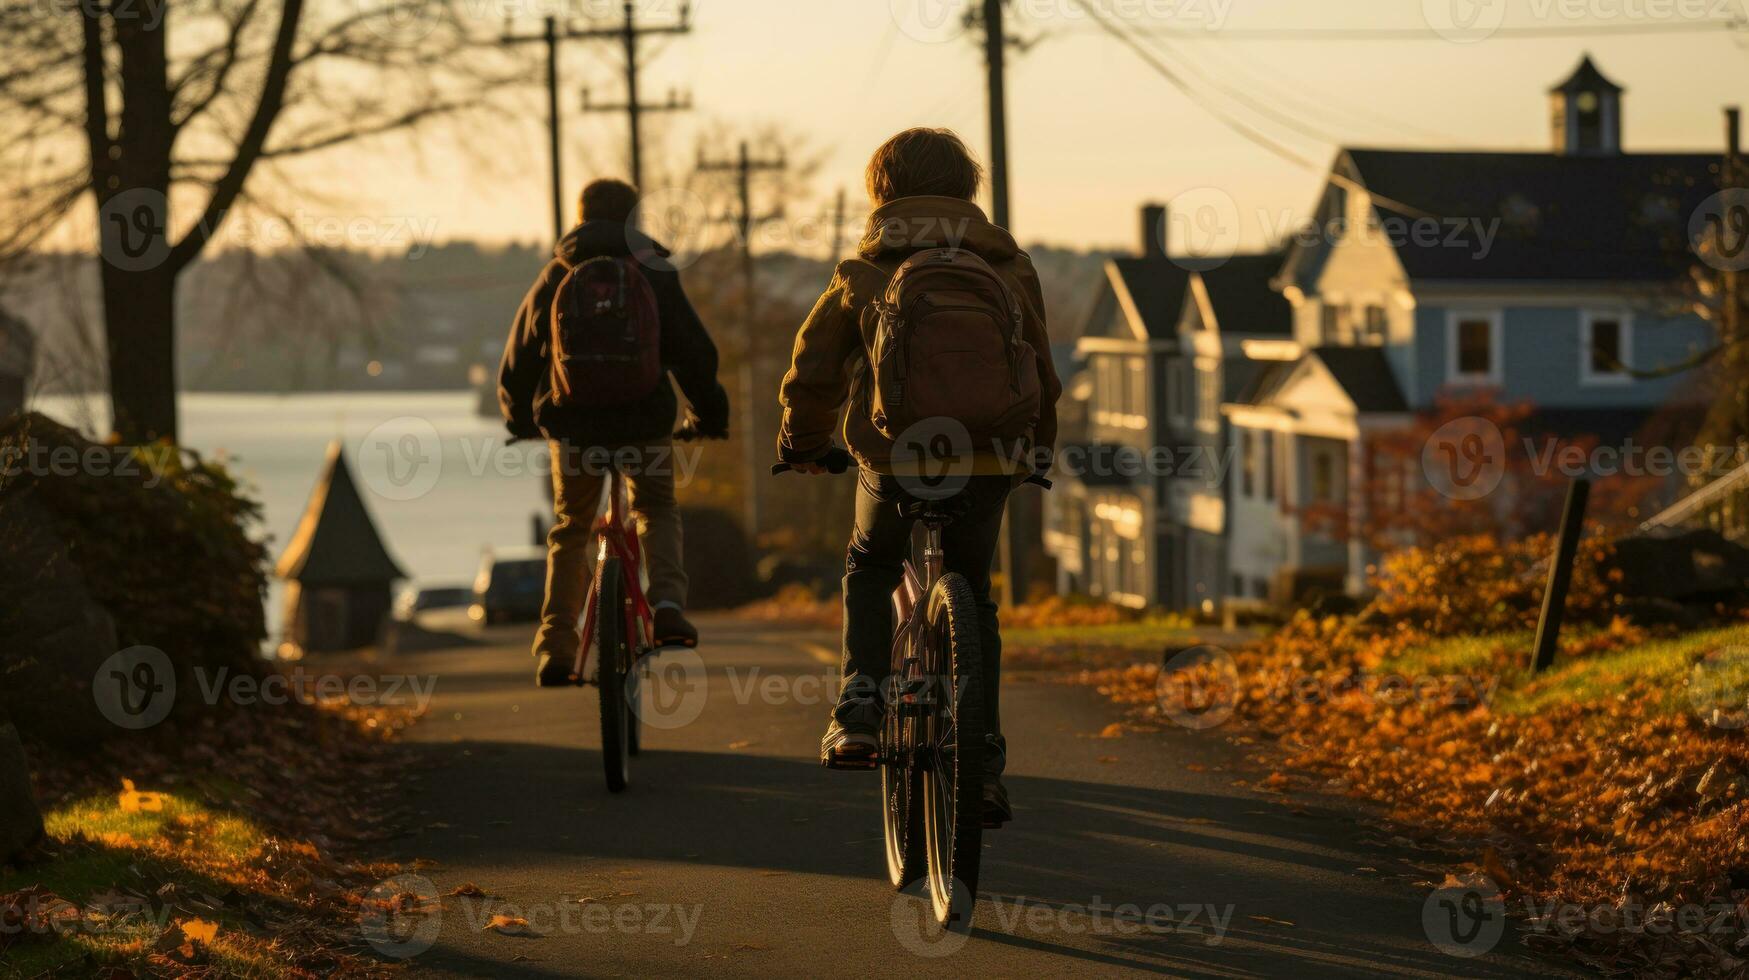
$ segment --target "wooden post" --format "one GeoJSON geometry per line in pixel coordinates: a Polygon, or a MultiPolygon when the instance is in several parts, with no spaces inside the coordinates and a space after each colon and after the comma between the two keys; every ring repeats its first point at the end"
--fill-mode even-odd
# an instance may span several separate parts
{"type": "Polygon", "coordinates": [[[1583,530],[1582,526],[1588,498],[1589,480],[1581,478],[1571,481],[1563,510],[1556,548],[1548,578],[1534,646],[1533,672],[1539,673],[1551,665],[1557,649],[1565,602],[1570,585],[1577,546],[1583,530]]]}

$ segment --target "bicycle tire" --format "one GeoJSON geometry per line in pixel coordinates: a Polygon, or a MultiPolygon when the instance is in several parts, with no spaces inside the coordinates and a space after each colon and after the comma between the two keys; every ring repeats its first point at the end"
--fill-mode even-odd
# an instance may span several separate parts
{"type": "Polygon", "coordinates": [[[597,571],[595,620],[601,724],[601,749],[608,790],[615,793],[622,792],[629,782],[630,710],[628,703],[626,679],[629,660],[626,631],[624,587],[620,561],[617,557],[607,557],[597,571]]]}
{"type": "Polygon", "coordinates": [[[647,679],[647,668],[644,658],[636,656],[634,665],[627,671],[626,702],[630,711],[627,723],[628,747],[628,754],[633,757],[639,756],[641,749],[641,719],[642,709],[641,700],[647,679]]]}
{"type": "Polygon", "coordinates": [[[903,697],[907,682],[921,676],[909,644],[895,642],[892,669],[887,690],[882,692],[887,702],[881,732],[881,787],[883,834],[889,883],[899,891],[927,874],[927,857],[924,834],[922,770],[917,766],[912,750],[916,743],[917,721],[915,710],[903,697]]]}
{"type": "Polygon", "coordinates": [[[969,584],[960,574],[947,574],[934,584],[927,601],[924,669],[929,682],[926,721],[921,730],[933,755],[923,770],[929,889],[936,923],[947,929],[969,930],[977,891],[982,841],[982,791],[986,745],[982,705],[982,665],[976,607],[969,584]]]}

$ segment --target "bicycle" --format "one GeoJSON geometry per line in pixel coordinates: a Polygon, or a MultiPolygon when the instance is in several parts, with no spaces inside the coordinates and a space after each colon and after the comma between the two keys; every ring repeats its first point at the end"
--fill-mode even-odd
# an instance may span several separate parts
{"type": "MultiPolygon", "coordinates": [[[[654,611],[644,592],[642,543],[629,515],[624,479],[617,470],[610,473],[608,508],[593,526],[599,548],[593,586],[585,607],[581,643],[572,677],[579,686],[593,682],[598,687],[601,710],[601,748],[607,787],[613,793],[621,792],[629,785],[630,759],[641,751],[640,696],[649,674],[649,659],[664,649],[654,643],[654,611]],[[596,651],[593,680],[588,670],[591,648],[596,651]]],[[[706,437],[687,425],[673,434],[676,441],[689,441],[706,437]]]]}
{"type": "MultiPolygon", "coordinates": [[[[965,497],[956,496],[941,500],[907,500],[898,504],[902,513],[925,526],[921,571],[910,559],[903,562],[901,583],[893,594],[895,621],[890,674],[881,693],[886,709],[871,766],[880,770],[885,853],[889,883],[898,891],[925,878],[935,922],[944,928],[969,929],[975,903],[982,844],[984,760],[987,749],[977,612],[969,583],[962,575],[943,571],[942,529],[964,512],[965,497]]],[[[835,475],[856,466],[841,450],[822,463],[835,475]]],[[[1049,489],[1049,481],[1035,475],[1025,481],[1049,489]]],[[[789,463],[772,466],[774,475],[792,470],[789,463]]]]}

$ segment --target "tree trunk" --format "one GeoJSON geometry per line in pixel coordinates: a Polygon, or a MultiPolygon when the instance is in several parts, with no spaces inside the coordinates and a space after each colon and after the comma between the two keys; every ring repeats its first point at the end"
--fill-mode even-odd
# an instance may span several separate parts
{"type": "Polygon", "coordinates": [[[178,436],[174,326],[175,275],[165,266],[132,272],[105,261],[102,268],[102,288],[109,355],[109,385],[114,414],[113,429],[124,444],[141,444],[165,438],[175,441],[178,436]]]}
{"type": "MultiPolygon", "coordinates": [[[[163,0],[144,0],[145,17],[118,12],[110,18],[119,58],[121,102],[114,134],[108,133],[106,107],[97,106],[90,134],[94,185],[98,206],[101,275],[115,432],[125,444],[177,439],[173,285],[182,264],[173,254],[169,223],[171,152],[174,141],[163,0]]],[[[88,49],[101,44],[101,34],[88,35],[88,49]]],[[[100,62],[86,66],[88,76],[98,73],[100,62]]],[[[90,96],[102,100],[101,89],[90,96]]]]}

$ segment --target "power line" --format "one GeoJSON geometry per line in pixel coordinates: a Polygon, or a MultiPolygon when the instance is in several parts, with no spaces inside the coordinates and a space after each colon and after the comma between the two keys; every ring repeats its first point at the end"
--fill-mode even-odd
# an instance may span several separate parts
{"type": "MultiPolygon", "coordinates": [[[[1364,29],[1326,28],[1224,28],[1220,29],[1151,27],[1137,25],[1132,28],[1138,35],[1196,41],[1274,41],[1297,42],[1364,41],[1443,41],[1448,39],[1431,28],[1378,28],[1364,29]]],[[[1561,27],[1500,27],[1487,34],[1487,39],[1537,39],[1670,34],[1739,33],[1749,29],[1749,20],[1734,18],[1674,23],[1641,24],[1580,25],[1561,27]]]]}
{"type": "MultiPolygon", "coordinates": [[[[1370,127],[1376,126],[1394,133],[1406,133],[1423,139],[1451,144],[1461,143],[1457,137],[1374,111],[1370,111],[1346,104],[1337,97],[1306,87],[1303,78],[1285,82],[1280,75],[1218,46],[1205,46],[1202,51],[1224,60],[1225,70],[1250,79],[1253,86],[1262,90],[1262,94],[1285,104],[1306,116],[1321,117],[1329,124],[1337,128],[1359,125],[1370,127]]],[[[1181,61],[1191,62],[1181,52],[1176,54],[1181,61]]]]}
{"type": "MultiPolygon", "coordinates": [[[[1079,7],[1102,29],[1129,48],[1166,80],[1225,126],[1278,157],[1309,171],[1325,175],[1330,181],[1351,190],[1366,193],[1379,203],[1391,209],[1413,217],[1432,217],[1424,210],[1382,196],[1333,169],[1321,166],[1245,122],[1237,119],[1201,97],[1182,76],[1161,60],[1156,54],[1098,10],[1087,0],[1071,0],[1079,7]]],[[[1337,142],[1317,137],[1326,142],[1337,142]]]]}

